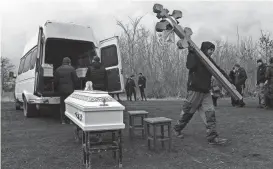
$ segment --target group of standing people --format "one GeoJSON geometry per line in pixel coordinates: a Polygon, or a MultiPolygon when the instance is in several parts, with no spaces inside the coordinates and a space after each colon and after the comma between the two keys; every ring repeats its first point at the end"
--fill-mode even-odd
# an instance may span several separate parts
{"type": "MultiPolygon", "coordinates": [[[[272,87],[272,83],[269,82],[272,77],[271,71],[272,67],[272,63],[273,59],[271,58],[269,61],[269,65],[268,65],[261,60],[263,59],[258,59],[257,62],[258,66],[257,71],[257,80],[256,85],[259,102],[259,104],[258,108],[268,108],[269,105],[270,107],[270,102],[273,98],[272,87]]],[[[235,64],[233,68],[230,72],[229,75],[229,79],[231,83],[235,86],[237,91],[242,95],[246,85],[245,83],[247,79],[247,74],[244,68],[239,65],[240,64],[235,64]]],[[[222,88],[221,86],[213,76],[211,85],[212,87],[211,92],[213,103],[216,108],[217,105],[217,99],[223,95],[222,92],[222,88]]],[[[242,107],[246,104],[241,104],[236,101],[235,99],[231,98],[231,102],[232,106],[242,107]]]]}
{"type": "MultiPolygon", "coordinates": [[[[229,74],[230,82],[235,86],[237,91],[242,95],[246,85],[245,84],[245,83],[247,79],[247,74],[244,68],[239,65],[240,64],[235,64],[235,65],[232,70],[231,70],[229,74]]],[[[236,100],[231,97],[231,102],[232,106],[236,106],[241,107],[245,105],[240,105],[236,100]]]]}
{"type": "MultiPolygon", "coordinates": [[[[239,65],[240,64],[235,64],[231,71],[230,72],[227,79],[233,84],[238,92],[242,95],[246,85],[245,83],[247,79],[247,74],[244,68],[239,65]]],[[[222,88],[221,86],[213,76],[212,81],[212,95],[213,103],[216,108],[217,104],[217,100],[220,96],[224,95],[222,93],[222,88]]],[[[246,105],[244,104],[246,103],[237,101],[235,99],[231,97],[231,102],[232,106],[242,107],[246,105]]]]}
{"type": "MultiPolygon", "coordinates": [[[[76,70],[75,69],[71,64],[71,60],[67,57],[66,56],[63,60],[62,65],[55,70],[54,75],[54,82],[55,88],[58,92],[60,96],[60,107],[61,119],[61,123],[64,124],[68,123],[70,120],[67,119],[64,114],[65,112],[65,105],[64,100],[71,94],[72,94],[79,84],[79,80],[76,74],[76,70]]],[[[92,88],[95,90],[107,91],[108,83],[107,73],[105,68],[104,68],[100,62],[100,58],[96,56],[95,56],[91,64],[88,68],[87,70],[85,79],[92,82],[92,88]]]]}
{"type": "MultiPolygon", "coordinates": [[[[126,90],[127,100],[133,101],[132,100],[132,95],[134,95],[134,96],[135,101],[137,101],[136,90],[136,85],[134,79],[134,75],[131,75],[130,77],[126,79],[125,90],[126,90]]],[[[145,95],[146,81],[146,77],[141,73],[139,73],[138,81],[138,85],[142,101],[147,101],[146,94],[145,95]]]]}
{"type": "MultiPolygon", "coordinates": [[[[61,124],[65,124],[72,121],[67,119],[65,115],[64,116],[65,110],[65,105],[64,101],[67,97],[73,93],[75,89],[79,87],[79,80],[77,76],[75,68],[71,66],[71,62],[70,58],[66,57],[63,60],[62,65],[55,70],[54,75],[54,83],[56,91],[60,94],[60,102],[61,124]]],[[[98,56],[95,56],[92,61],[91,65],[88,67],[85,78],[85,81],[91,81],[93,90],[108,91],[108,81],[106,69],[102,65],[98,56]]],[[[134,95],[135,102],[137,100],[136,95],[136,85],[134,79],[134,75],[131,75],[126,81],[125,87],[127,96],[127,100],[132,101],[132,95],[134,95]]],[[[146,77],[141,73],[139,73],[138,81],[138,85],[142,100],[148,101],[145,94],[146,82],[146,77]]],[[[120,100],[119,95],[117,93],[118,100],[120,100]]],[[[115,94],[111,94],[113,98],[115,94]]]]}

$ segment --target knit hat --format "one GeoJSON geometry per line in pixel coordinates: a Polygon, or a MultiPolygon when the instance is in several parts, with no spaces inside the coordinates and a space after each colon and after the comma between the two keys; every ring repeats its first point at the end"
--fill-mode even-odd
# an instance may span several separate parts
{"type": "Polygon", "coordinates": [[[234,66],[239,68],[241,66],[238,64],[234,64],[236,65],[234,66]]]}
{"type": "Polygon", "coordinates": [[[61,63],[66,64],[72,63],[71,62],[71,61],[69,57],[65,57],[64,59],[63,57],[63,62],[61,63]]]}
{"type": "Polygon", "coordinates": [[[95,56],[93,60],[96,62],[100,62],[100,58],[97,56],[95,56]]]}

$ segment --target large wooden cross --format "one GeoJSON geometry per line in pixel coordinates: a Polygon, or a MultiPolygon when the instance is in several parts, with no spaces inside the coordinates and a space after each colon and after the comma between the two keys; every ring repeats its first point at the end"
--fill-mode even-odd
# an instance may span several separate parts
{"type": "Polygon", "coordinates": [[[192,31],[191,29],[187,27],[183,29],[178,23],[177,19],[181,18],[182,16],[182,12],[178,10],[174,10],[172,14],[172,15],[167,14],[169,13],[168,9],[164,9],[162,5],[160,4],[155,4],[153,8],[153,12],[157,14],[157,19],[162,19],[161,21],[157,23],[156,27],[156,31],[161,32],[167,30],[173,29],[173,30],[177,35],[180,39],[177,43],[178,47],[181,49],[186,48],[190,45],[197,54],[199,58],[217,80],[219,81],[226,91],[228,91],[234,99],[241,101],[242,101],[243,97],[229,81],[217,68],[205,55],[191,39],[192,31]]]}

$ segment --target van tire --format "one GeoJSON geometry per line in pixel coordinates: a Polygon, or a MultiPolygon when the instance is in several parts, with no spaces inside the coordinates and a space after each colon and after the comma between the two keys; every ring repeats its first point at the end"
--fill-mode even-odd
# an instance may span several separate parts
{"type": "Polygon", "coordinates": [[[23,102],[24,100],[23,104],[23,108],[24,116],[28,118],[31,117],[33,117],[38,116],[38,112],[36,108],[36,105],[35,104],[31,104],[27,103],[27,101],[25,97],[23,97],[23,102]]]}
{"type": "Polygon", "coordinates": [[[15,106],[16,110],[21,110],[21,104],[16,98],[15,102],[15,106]]]}
{"type": "Polygon", "coordinates": [[[15,108],[17,110],[21,110],[21,104],[23,103],[19,102],[20,101],[16,98],[15,91],[14,94],[15,108]]]}

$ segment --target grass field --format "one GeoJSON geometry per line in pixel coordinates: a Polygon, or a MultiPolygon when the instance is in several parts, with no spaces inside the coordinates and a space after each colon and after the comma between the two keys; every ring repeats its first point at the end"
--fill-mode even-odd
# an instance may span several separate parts
{"type": "MultiPolygon", "coordinates": [[[[192,120],[185,129],[185,139],[173,138],[173,145],[172,150],[169,154],[166,150],[160,150],[157,152],[147,150],[147,142],[139,137],[137,137],[132,140],[128,139],[128,118],[126,114],[124,120],[127,128],[124,130],[123,169],[129,169],[133,168],[140,169],[192,169],[205,169],[209,168],[214,169],[242,168],[251,169],[269,169],[273,168],[273,110],[261,110],[256,108],[257,104],[255,100],[249,99],[245,108],[232,108],[229,100],[220,100],[217,110],[217,127],[221,136],[232,140],[231,144],[224,146],[216,146],[208,145],[205,138],[205,128],[199,115],[195,115],[192,120]]],[[[2,103],[1,111],[2,143],[2,169],[81,169],[85,167],[81,164],[82,157],[81,144],[74,142],[73,125],[61,125],[56,117],[52,115],[53,112],[45,111],[41,117],[26,119],[23,115],[22,111],[15,111],[13,103],[2,103]]],[[[145,110],[149,112],[149,117],[162,116],[174,119],[172,123],[174,124],[179,116],[181,108],[181,100],[173,100],[167,101],[161,100],[144,102],[121,102],[125,106],[127,110],[145,110]]],[[[92,160],[94,168],[100,169],[113,168],[117,168],[117,162],[112,159],[112,152],[103,152],[101,158],[95,154],[92,160]]]]}

